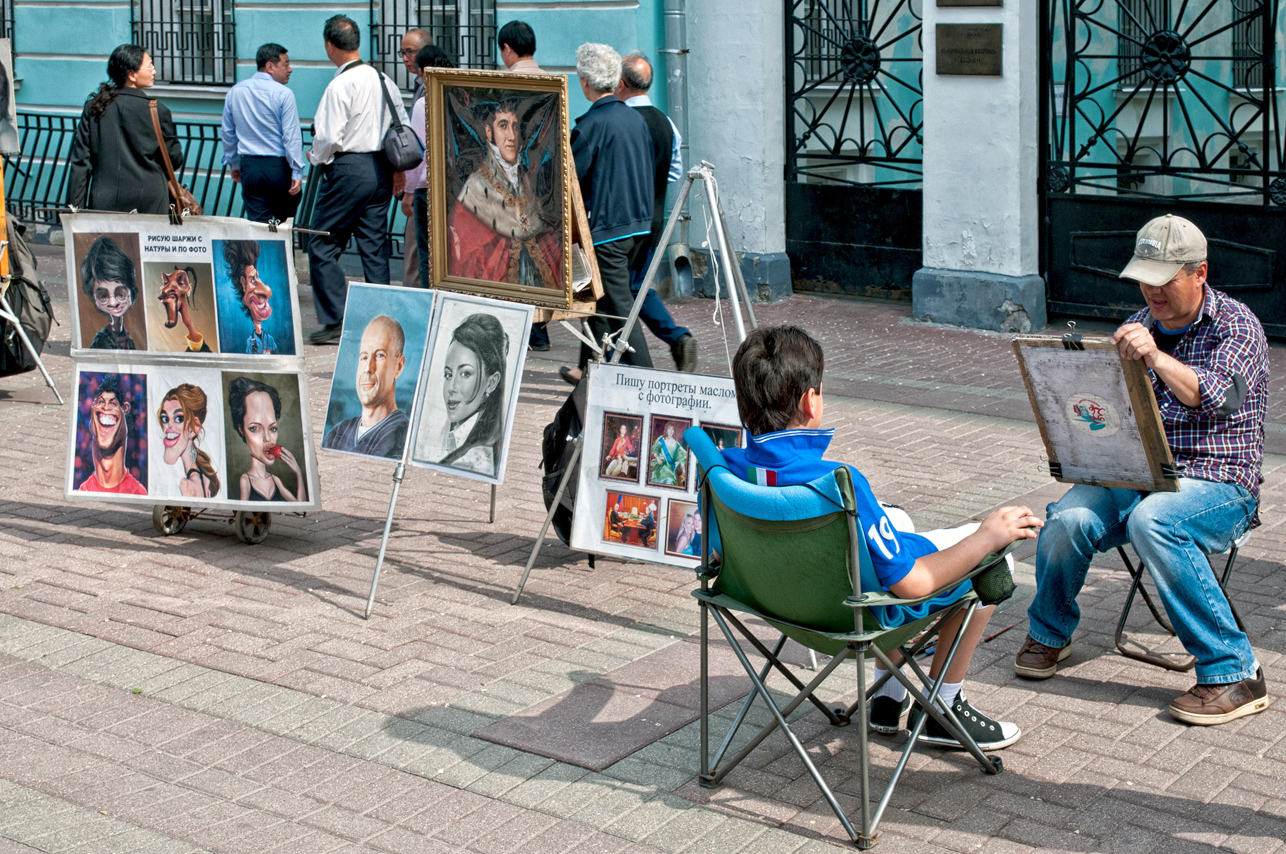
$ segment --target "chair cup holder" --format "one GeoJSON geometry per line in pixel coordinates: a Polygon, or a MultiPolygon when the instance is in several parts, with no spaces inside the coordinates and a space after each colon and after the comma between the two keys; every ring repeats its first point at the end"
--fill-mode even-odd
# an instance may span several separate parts
{"type": "Polygon", "coordinates": [[[981,603],[985,606],[992,606],[1008,600],[1015,593],[1016,585],[1005,561],[1002,560],[991,568],[973,577],[972,586],[981,603]]]}

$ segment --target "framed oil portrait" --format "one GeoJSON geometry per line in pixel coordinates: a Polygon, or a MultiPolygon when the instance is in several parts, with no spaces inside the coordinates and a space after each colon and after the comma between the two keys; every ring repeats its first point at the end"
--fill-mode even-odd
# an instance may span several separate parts
{"type": "Polygon", "coordinates": [[[686,440],[682,435],[692,424],[692,419],[653,416],[651,420],[650,440],[648,446],[647,475],[646,481],[648,485],[683,490],[688,490],[688,461],[689,457],[686,440]]]}
{"type": "Polygon", "coordinates": [[[640,448],[642,444],[643,416],[618,413],[604,413],[602,446],[605,450],[600,465],[600,478],[606,480],[617,480],[638,483],[639,477],[640,448]]]}
{"type": "Polygon", "coordinates": [[[665,553],[671,556],[699,560],[701,553],[702,523],[698,503],[672,499],[667,501],[665,520],[665,553]]]}
{"type": "Polygon", "coordinates": [[[568,309],[572,306],[572,208],[570,183],[575,177],[568,142],[568,102],[566,78],[562,75],[516,74],[505,72],[433,69],[426,77],[427,143],[429,198],[430,287],[526,303],[547,308],[568,309]]]}

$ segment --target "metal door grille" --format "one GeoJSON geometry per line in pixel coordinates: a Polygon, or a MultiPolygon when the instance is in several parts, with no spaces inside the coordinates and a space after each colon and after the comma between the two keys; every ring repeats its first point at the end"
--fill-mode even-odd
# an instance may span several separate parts
{"type": "Polygon", "coordinates": [[[199,85],[229,85],[236,82],[236,55],[234,5],[233,0],[134,0],[131,6],[134,41],[146,49],[156,65],[157,82],[199,85]]]}
{"type": "Polygon", "coordinates": [[[400,57],[400,41],[408,30],[418,28],[426,30],[436,45],[440,46],[452,61],[460,68],[490,69],[495,67],[496,10],[494,0],[373,0],[370,4],[370,29],[372,61],[404,89],[412,89],[413,83],[400,57]]]}

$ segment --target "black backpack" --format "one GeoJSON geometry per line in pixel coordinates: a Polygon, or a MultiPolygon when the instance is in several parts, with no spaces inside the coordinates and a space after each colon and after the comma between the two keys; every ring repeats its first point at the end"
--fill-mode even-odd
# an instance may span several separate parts
{"type": "MultiPolygon", "coordinates": [[[[29,340],[38,353],[42,352],[55,319],[51,299],[43,284],[35,279],[36,260],[24,238],[26,226],[10,213],[7,218],[9,244],[7,251],[11,281],[3,293],[14,315],[18,317],[29,340]]],[[[0,376],[35,370],[36,361],[25,348],[13,324],[0,318],[0,376]]]]}
{"type": "MultiPolygon", "coordinates": [[[[542,445],[542,467],[545,473],[542,478],[542,492],[547,511],[553,505],[556,492],[572,456],[575,441],[583,429],[586,395],[586,384],[583,379],[560,408],[554,419],[544,430],[542,445]]],[[[566,545],[570,545],[572,526],[578,479],[574,473],[568,483],[552,521],[552,526],[559,539],[566,545]]]]}

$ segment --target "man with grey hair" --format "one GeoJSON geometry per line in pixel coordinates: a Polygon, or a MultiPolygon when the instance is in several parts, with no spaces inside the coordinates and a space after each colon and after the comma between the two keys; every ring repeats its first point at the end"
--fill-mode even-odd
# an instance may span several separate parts
{"type": "MultiPolygon", "coordinates": [[[[621,77],[621,56],[608,45],[588,43],[577,48],[576,63],[581,90],[592,106],[578,119],[570,137],[571,146],[605,294],[596,304],[600,315],[627,317],[632,303],[628,274],[633,260],[647,248],[653,210],[652,177],[653,164],[650,137],[645,120],[613,94],[621,77]]],[[[623,362],[644,367],[653,366],[642,329],[636,325],[627,339],[633,350],[622,355],[623,362]]],[[[596,316],[589,320],[595,340],[601,340],[603,332],[620,330],[624,322],[596,316]]],[[[591,352],[582,344],[579,370],[562,369],[560,373],[569,383],[577,384],[591,352]]]]}
{"type": "MultiPolygon", "coordinates": [[[[615,91],[616,96],[642,115],[648,127],[652,151],[654,207],[647,249],[638,255],[630,271],[631,294],[637,295],[655,253],[665,249],[659,245],[664,223],[668,184],[679,180],[683,174],[679,132],[667,116],[654,106],[646,93],[653,81],[653,68],[642,51],[633,51],[623,59],[621,80],[615,91]]],[[[652,333],[669,346],[678,371],[695,372],[697,365],[697,342],[688,329],[677,325],[656,291],[650,288],[645,296],[640,316],[652,333]]]]}

